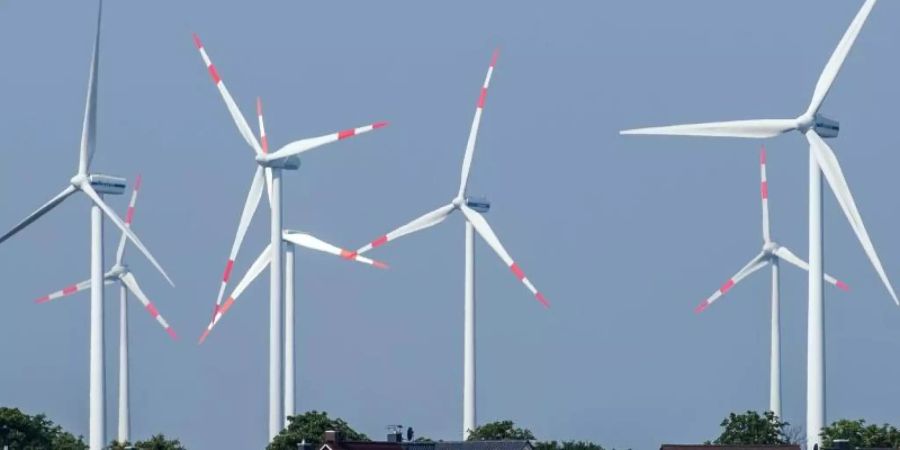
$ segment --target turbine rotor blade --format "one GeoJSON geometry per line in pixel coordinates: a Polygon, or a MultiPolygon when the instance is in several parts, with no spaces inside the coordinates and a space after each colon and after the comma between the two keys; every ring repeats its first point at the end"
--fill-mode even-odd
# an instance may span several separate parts
{"type": "Polygon", "coordinates": [[[683,136],[726,137],[743,138],[768,138],[777,136],[797,129],[797,121],[793,119],[761,119],[703,123],[633,129],[620,131],[620,135],[660,135],[683,136]]]}
{"type": "Polygon", "coordinates": [[[248,270],[244,276],[239,282],[232,293],[221,306],[216,305],[212,319],[204,331],[199,340],[198,344],[202,344],[206,339],[213,328],[223,316],[233,305],[250,283],[256,279],[260,274],[271,262],[271,243],[261,253],[248,270]]]}
{"type": "MultiPolygon", "coordinates": [[[[130,228],[133,219],[137,197],[142,183],[142,178],[140,174],[138,174],[135,180],[132,194],[126,214],[125,221],[126,227],[130,228]]],[[[127,238],[126,234],[122,234],[118,246],[116,256],[116,261],[119,265],[123,264],[124,255],[127,238]]]]}
{"type": "Polygon", "coordinates": [[[887,276],[863,222],[837,159],[832,149],[828,145],[813,129],[809,129],[805,134],[810,144],[810,150],[813,154],[829,185],[857,237],[867,256],[895,303],[900,307],[900,302],[887,276]]]}
{"type": "MultiPolygon", "coordinates": [[[[786,247],[780,247],[775,250],[776,256],[785,261],[803,270],[808,272],[809,268],[808,264],[786,247]]],[[[825,281],[845,291],[849,291],[849,285],[824,272],[823,277],[825,281]]]]}
{"type": "Polygon", "coordinates": [[[288,144],[268,156],[268,160],[276,160],[300,154],[324,145],[342,140],[378,129],[386,127],[389,122],[383,121],[360,127],[343,130],[338,132],[312,138],[308,138],[295,141],[288,144]]]}
{"type": "Polygon", "coordinates": [[[126,272],[119,278],[126,287],[142,304],[148,312],[163,328],[173,340],[177,340],[177,336],[175,332],[165,319],[160,314],[155,306],[141,289],[132,273],[126,272]]]}
{"type": "Polygon", "coordinates": [[[224,293],[231,275],[234,263],[239,251],[248,228],[257,209],[262,193],[264,178],[263,174],[264,170],[262,166],[258,166],[251,184],[241,215],[238,228],[233,243],[223,274],[222,280],[216,301],[217,306],[221,304],[224,293]]]}
{"type": "Polygon", "coordinates": [[[296,245],[310,249],[338,256],[346,260],[359,262],[365,264],[371,265],[377,268],[386,269],[387,265],[380,261],[376,261],[360,255],[356,252],[343,249],[326,242],[309,234],[295,231],[285,231],[283,234],[283,239],[296,245]]]}
{"type": "Polygon", "coordinates": [[[761,194],[763,225],[762,223],[764,242],[770,242],[770,222],[768,202],[768,187],[766,165],[766,160],[767,158],[765,146],[761,148],[760,159],[761,183],[760,190],[761,194]]]}
{"type": "Polygon", "coordinates": [[[467,143],[462,167],[460,184],[457,197],[463,197],[465,192],[473,158],[476,141],[487,93],[492,76],[499,54],[499,50],[495,50],[483,84],[477,104],[467,143]]]}
{"type": "Polygon", "coordinates": [[[41,304],[63,297],[68,296],[91,287],[91,280],[86,280],[84,281],[70,285],[60,290],[39,298],[35,300],[35,303],[41,304]]]}
{"type": "Polygon", "coordinates": [[[436,209],[421,216],[378,238],[357,250],[357,254],[361,254],[386,243],[397,239],[405,235],[426,229],[436,225],[444,221],[447,217],[456,207],[452,203],[436,209]]]}
{"type": "Polygon", "coordinates": [[[710,296],[698,305],[695,309],[695,313],[700,313],[710,306],[714,302],[729,291],[744,278],[764,267],[770,262],[765,253],[761,253],[756,256],[710,296]]]}
{"type": "Polygon", "coordinates": [[[215,66],[208,55],[202,42],[197,34],[193,34],[194,42],[206,66],[213,81],[226,104],[226,106],[242,137],[257,155],[261,155],[263,152],[250,127],[231,95],[220,76],[215,66]]]}
{"type": "MultiPolygon", "coordinates": [[[[263,154],[268,154],[269,150],[267,136],[265,131],[264,120],[262,109],[262,102],[260,97],[257,97],[257,111],[260,140],[262,144],[262,150],[263,154]]],[[[265,167],[265,177],[267,196],[270,206],[272,203],[272,191],[273,175],[271,167],[265,167]]]]}
{"type": "Polygon", "coordinates": [[[174,284],[165,271],[142,242],[138,237],[122,220],[100,197],[92,187],[89,182],[85,181],[80,186],[80,190],[85,193],[122,232],[127,235],[128,239],[135,245],[163,276],[168,281],[170,285],[174,286],[174,284]]]}
{"type": "Polygon", "coordinates": [[[510,269],[513,273],[526,287],[544,307],[549,308],[549,303],[542,294],[535,287],[525,275],[523,271],[511,257],[505,249],[498,238],[482,215],[468,207],[464,205],[460,207],[468,222],[472,224],[477,232],[488,244],[510,269]]]}
{"type": "Polygon", "coordinates": [[[52,199],[37,209],[9,231],[0,237],[0,244],[6,240],[35,221],[58,205],[77,190],[74,186],[69,185],[52,199]]]}
{"type": "Polygon", "coordinates": [[[820,108],[828,94],[835,80],[841,69],[843,64],[877,0],[866,0],[840,41],[822,72],[816,86],[806,114],[815,114],[820,108]]]}
{"type": "Polygon", "coordinates": [[[91,161],[94,153],[96,130],[96,115],[98,72],[100,34],[101,29],[102,7],[102,0],[100,0],[98,8],[97,27],[92,54],[88,85],[88,90],[84,116],[83,121],[83,126],[80,149],[78,173],[83,175],[88,173],[91,161]]]}

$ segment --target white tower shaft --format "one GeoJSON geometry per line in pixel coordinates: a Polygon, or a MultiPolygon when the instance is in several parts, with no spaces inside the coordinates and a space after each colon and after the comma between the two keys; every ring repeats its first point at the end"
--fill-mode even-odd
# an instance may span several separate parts
{"type": "Polygon", "coordinates": [[[770,373],[770,397],[769,410],[773,412],[777,417],[782,417],[781,406],[781,367],[780,344],[780,298],[779,285],[780,281],[779,268],[779,259],[775,256],[771,261],[772,286],[771,299],[771,330],[770,373]]]}
{"type": "Polygon", "coordinates": [[[467,438],[469,434],[476,426],[476,412],[475,393],[476,389],[475,360],[475,290],[474,231],[474,226],[466,220],[465,225],[465,275],[464,332],[464,380],[463,423],[463,441],[467,438]]]}
{"type": "Polygon", "coordinates": [[[130,420],[129,387],[128,326],[128,315],[127,290],[124,285],[120,285],[120,321],[119,344],[119,371],[118,394],[118,430],[117,439],[121,444],[130,440],[130,420]]]}
{"type": "Polygon", "coordinates": [[[295,246],[290,243],[286,243],[284,266],[285,291],[284,289],[285,303],[284,337],[285,341],[284,354],[284,381],[285,385],[284,396],[284,426],[287,427],[288,423],[287,417],[295,415],[295,387],[294,320],[294,306],[294,270],[295,246]]]}
{"type": "Polygon", "coordinates": [[[821,447],[821,439],[819,434],[825,423],[825,376],[823,278],[823,236],[822,213],[822,175],[813,153],[809,154],[809,226],[808,331],[807,354],[807,448],[811,450],[817,446],[821,447]]]}
{"type": "Polygon", "coordinates": [[[283,402],[282,393],[282,300],[282,232],[282,201],[281,169],[272,169],[271,202],[271,229],[270,302],[269,370],[269,438],[270,442],[280,432],[284,419],[282,411],[283,402]]]}
{"type": "Polygon", "coordinates": [[[105,443],[105,360],[103,292],[104,288],[103,227],[103,213],[97,205],[93,204],[91,208],[91,271],[90,336],[90,376],[89,399],[89,450],[103,450],[105,443]]]}

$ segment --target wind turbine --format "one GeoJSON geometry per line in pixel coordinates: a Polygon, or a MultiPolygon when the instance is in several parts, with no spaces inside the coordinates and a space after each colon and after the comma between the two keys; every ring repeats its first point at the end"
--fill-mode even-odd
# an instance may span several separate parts
{"type": "MultiPolygon", "coordinates": [[[[382,262],[370,259],[328,243],[309,234],[298,231],[284,230],[282,236],[286,251],[284,269],[288,275],[284,279],[285,305],[284,332],[284,426],[288,425],[287,417],[294,415],[295,384],[294,341],[294,259],[295,245],[341,257],[346,260],[371,265],[377,268],[386,269],[387,265],[382,262]]],[[[201,344],[206,339],[214,327],[244,291],[271,262],[271,243],[261,253],[238,283],[237,287],[227,299],[209,324],[200,339],[201,344]]],[[[261,140],[265,149],[267,141],[262,111],[262,102],[257,100],[257,110],[261,140]]]]}
{"type": "MultiPolygon", "coordinates": [[[[388,122],[379,122],[322,136],[294,141],[271,153],[268,150],[268,141],[264,138],[261,146],[210,59],[199,37],[194,33],[194,41],[213,81],[226,104],[230,114],[244,140],[254,151],[257,168],[242,212],[237,231],[223,275],[213,314],[213,321],[222,314],[222,298],[233,268],[234,263],[247,229],[259,203],[264,183],[266,184],[271,208],[270,227],[270,246],[280,249],[282,236],[281,170],[296,170],[300,164],[298,155],[323,145],[341,140],[386,126],[388,122]]],[[[269,440],[273,438],[281,431],[284,420],[282,409],[281,351],[282,273],[282,256],[280,251],[275,252],[271,262],[270,279],[269,385],[269,440]]]]}
{"type": "Polygon", "coordinates": [[[885,272],[867,232],[834,152],[823,139],[837,137],[840,129],[839,122],[826,118],[819,111],[858,35],[877,0],[866,0],[839,43],[820,76],[807,110],[794,119],[741,120],[625,130],[621,134],[700,136],[751,138],[769,138],[793,131],[802,132],[809,144],[809,256],[810,266],[808,281],[809,291],[807,357],[807,446],[811,449],[822,443],[819,434],[825,422],[824,325],[823,282],[822,174],[823,174],[869,259],[894,301],[900,307],[900,303],[885,272]]]}
{"type": "Polygon", "coordinates": [[[481,213],[486,213],[491,205],[486,199],[466,196],[467,183],[473,157],[477,134],[490,81],[499,53],[495,50],[476,105],[476,110],[467,143],[458,191],[450,203],[423,215],[360,248],[357,253],[361,254],[405,235],[431,227],[443,221],[454,211],[461,211],[465,219],[465,252],[464,363],[463,436],[464,440],[476,426],[475,383],[475,308],[474,285],[474,232],[477,231],[493,250],[545,307],[549,307],[549,303],[530,281],[519,266],[509,255],[481,213]]]}
{"type": "MultiPolygon", "coordinates": [[[[769,410],[782,418],[781,411],[780,313],[779,283],[780,279],[779,264],[782,260],[805,271],[809,270],[809,265],[786,247],[779,244],[771,238],[768,203],[769,191],[766,170],[767,158],[764,146],[760,153],[760,169],[761,179],[760,188],[762,208],[762,222],[763,246],[761,252],[755,256],[740,270],[710,296],[698,305],[694,312],[699,313],[703,311],[719,298],[728,292],[743,279],[766,266],[771,264],[771,306],[770,377],[770,397],[769,410]]],[[[849,290],[849,286],[845,283],[828,274],[824,274],[825,281],[845,291],[849,290]]]]}
{"type": "MultiPolygon", "coordinates": [[[[130,440],[129,358],[128,353],[128,305],[127,300],[129,291],[133,294],[147,311],[163,328],[173,340],[178,338],[176,333],[145,294],[124,259],[126,239],[126,235],[122,234],[118,246],[115,265],[104,275],[104,284],[119,284],[120,290],[119,368],[118,399],[118,430],[117,439],[121,444],[130,440]]],[[[67,286],[61,290],[36,299],[36,303],[44,303],[76,293],[91,287],[91,280],[87,280],[67,286]]],[[[137,196],[141,185],[141,178],[139,174],[135,181],[131,199],[125,218],[125,224],[129,229],[133,220],[137,196]]]]}
{"type": "Polygon", "coordinates": [[[102,194],[121,195],[125,188],[125,180],[117,177],[89,173],[90,165],[95,148],[97,88],[100,30],[103,0],[99,0],[97,26],[89,75],[88,88],[77,172],[62,191],[23,220],[0,238],[0,244],[60,204],[71,195],[79,191],[88,197],[91,202],[91,254],[90,355],[90,387],[89,391],[90,405],[89,446],[91,450],[101,450],[105,444],[105,355],[104,336],[105,332],[103,302],[103,227],[102,218],[104,214],[132,241],[166,279],[172,285],[171,280],[153,256],[137,236],[102,199],[102,194]]]}

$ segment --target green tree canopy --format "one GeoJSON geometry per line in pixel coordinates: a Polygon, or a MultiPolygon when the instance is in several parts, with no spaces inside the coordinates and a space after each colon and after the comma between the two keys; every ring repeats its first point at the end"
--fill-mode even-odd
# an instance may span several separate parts
{"type": "Polygon", "coordinates": [[[603,447],[594,443],[585,441],[566,441],[558,442],[554,440],[552,441],[547,441],[539,442],[534,445],[535,450],[605,450],[603,447]]]}
{"type": "Polygon", "coordinates": [[[187,450],[177,439],[169,440],[162,434],[157,434],[146,440],[138,441],[133,444],[127,441],[123,443],[116,441],[114,441],[109,445],[108,450],[123,450],[127,449],[150,450],[187,450]]]}
{"type": "Polygon", "coordinates": [[[81,436],[77,438],[56,425],[43,414],[39,414],[34,416],[28,415],[16,408],[0,407],[0,446],[7,445],[10,449],[23,450],[40,450],[44,449],[65,450],[83,450],[88,449],[81,436]]]}
{"type": "Polygon", "coordinates": [[[748,411],[743,414],[732,413],[719,424],[723,429],[722,433],[713,443],[721,445],[780,445],[787,444],[789,440],[785,433],[785,429],[789,424],[780,420],[773,412],[767,411],[762,415],[754,411],[748,411]]]}
{"type": "Polygon", "coordinates": [[[305,440],[316,447],[321,445],[324,432],[330,430],[342,432],[344,439],[355,441],[370,441],[366,435],[355,431],[341,418],[330,419],[326,412],[309,411],[303,414],[288,417],[289,425],[279,433],[267,447],[267,450],[295,450],[297,445],[305,440]]]}
{"type": "Polygon", "coordinates": [[[891,425],[885,424],[880,426],[874,425],[866,425],[865,419],[849,420],[839,420],[824,428],[821,433],[824,447],[833,447],[836,439],[847,439],[852,448],[900,448],[900,430],[891,425]]]}
{"type": "Polygon", "coordinates": [[[471,430],[467,440],[471,441],[484,440],[534,440],[535,438],[530,430],[516,427],[513,421],[509,420],[497,421],[478,426],[473,430],[471,430]]]}

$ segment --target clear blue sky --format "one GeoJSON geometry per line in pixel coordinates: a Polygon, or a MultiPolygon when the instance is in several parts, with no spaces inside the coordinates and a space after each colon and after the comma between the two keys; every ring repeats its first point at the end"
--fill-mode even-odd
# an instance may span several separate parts
{"type": "MultiPolygon", "coordinates": [[[[159,431],[178,437],[192,449],[257,448],[266,440],[268,282],[256,282],[201,348],[194,343],[208,320],[253,167],[250,151],[240,139],[190,39],[198,31],[245,114],[252,117],[255,96],[265,99],[269,140],[275,145],[377,120],[391,120],[389,128],[309,153],[301,170],[286,177],[285,224],[353,249],[447,200],[455,193],[468,127],[492,49],[501,48],[476,152],[470,190],[494,201],[488,218],[504,243],[554,307],[544,311],[481,241],[477,246],[479,420],[512,419],[544,439],[585,439],[620,448],[651,449],[664,442],[696,443],[717,436],[718,423],[728,412],[768,406],[768,276],[764,272],[747,280],[699,317],[691,310],[761,248],[757,141],[619,137],[618,129],[667,123],[797,115],[805,108],[817,76],[861,2],[706,1],[548,2],[355,3],[170,1],[107,4],[104,18],[95,171],[145,178],[134,227],[177,282],[173,290],[133,251],[129,259],[144,288],[183,338],[173,344],[143,310],[133,308],[132,385],[133,435],[140,438],[159,431]]],[[[455,439],[461,427],[463,224],[456,216],[439,227],[372,253],[393,265],[387,273],[304,252],[298,258],[298,409],[327,410],[377,439],[387,424],[402,423],[431,438],[455,439]]],[[[6,2],[0,3],[0,35],[3,160],[0,166],[0,227],[7,229],[61,189],[75,169],[96,2],[6,2]]],[[[88,203],[78,196],[0,247],[4,291],[0,322],[0,403],[45,413],[73,432],[87,434],[88,294],[40,306],[32,299],[88,276],[88,203]]],[[[888,274],[900,284],[900,207],[895,200],[900,141],[894,132],[899,91],[900,3],[878,3],[822,112],[843,122],[840,139],[832,142],[888,274]]],[[[898,423],[900,318],[831,195],[826,193],[826,269],[850,283],[851,293],[826,289],[828,419],[855,417],[898,423]]],[[[773,236],[805,256],[807,144],[795,134],[768,141],[773,236]]],[[[804,424],[806,275],[787,266],[783,271],[784,414],[791,423],[804,424]]],[[[108,432],[115,434],[116,297],[108,290],[108,432]]],[[[241,274],[266,243],[266,205],[260,208],[236,267],[241,274]]],[[[119,234],[106,228],[109,259],[119,234]]],[[[109,200],[121,212],[128,201],[125,196],[109,200]]]]}

